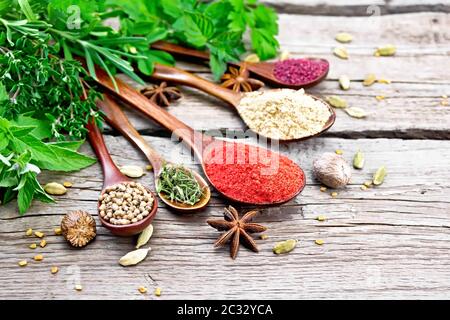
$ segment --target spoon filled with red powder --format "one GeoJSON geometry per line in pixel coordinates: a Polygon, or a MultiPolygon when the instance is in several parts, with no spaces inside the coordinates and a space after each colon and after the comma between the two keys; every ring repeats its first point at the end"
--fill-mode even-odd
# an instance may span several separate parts
{"type": "Polygon", "coordinates": [[[117,93],[109,76],[103,71],[99,69],[97,73],[98,83],[119,99],[157,122],[183,140],[184,143],[192,149],[199,160],[208,179],[215,188],[226,198],[242,203],[260,205],[270,205],[282,203],[289,201],[301,192],[305,185],[305,176],[303,170],[294,162],[278,153],[256,146],[219,140],[201,133],[194,130],[166,111],[153,103],[144,96],[120,80],[116,79],[119,90],[117,93]]]}

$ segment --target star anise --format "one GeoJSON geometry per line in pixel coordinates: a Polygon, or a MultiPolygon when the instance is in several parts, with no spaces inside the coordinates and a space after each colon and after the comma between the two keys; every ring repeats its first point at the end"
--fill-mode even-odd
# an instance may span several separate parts
{"type": "Polygon", "coordinates": [[[229,68],[229,73],[224,74],[221,79],[222,81],[221,86],[231,89],[237,92],[249,92],[257,90],[265,85],[262,81],[249,77],[249,72],[246,63],[242,63],[239,69],[231,66],[229,68]]]}
{"type": "Polygon", "coordinates": [[[259,252],[255,240],[248,234],[253,233],[259,233],[267,230],[267,228],[259,224],[253,223],[250,222],[254,216],[259,212],[255,210],[247,212],[240,219],[237,211],[234,207],[230,206],[224,209],[224,220],[220,219],[208,219],[206,223],[220,231],[226,230],[226,232],[220,236],[215,243],[215,247],[221,246],[227,243],[231,238],[230,254],[234,260],[238,253],[240,241],[242,241],[245,246],[255,252],[259,252]]]}
{"type": "Polygon", "coordinates": [[[153,102],[162,107],[166,107],[169,106],[171,101],[177,100],[182,97],[181,91],[177,87],[173,86],[168,86],[166,82],[162,82],[158,85],[151,85],[142,89],[141,92],[143,94],[153,102]]]}

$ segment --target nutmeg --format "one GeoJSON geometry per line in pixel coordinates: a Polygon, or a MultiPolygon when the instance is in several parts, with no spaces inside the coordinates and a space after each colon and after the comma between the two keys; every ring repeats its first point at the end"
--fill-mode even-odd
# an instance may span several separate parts
{"type": "Polygon", "coordinates": [[[313,165],[313,172],[315,177],[321,182],[325,185],[334,188],[341,188],[347,185],[351,178],[351,168],[342,156],[338,155],[334,153],[324,153],[318,158],[314,160],[313,165]]]}
{"type": "Polygon", "coordinates": [[[72,246],[77,247],[82,247],[86,246],[89,242],[95,238],[96,234],[96,224],[94,219],[89,213],[84,211],[79,210],[70,212],[63,217],[61,224],[61,230],[64,237],[72,246]]]}

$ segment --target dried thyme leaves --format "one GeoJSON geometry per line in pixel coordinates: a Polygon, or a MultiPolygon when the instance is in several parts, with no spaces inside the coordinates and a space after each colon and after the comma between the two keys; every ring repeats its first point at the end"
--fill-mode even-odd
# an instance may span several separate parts
{"type": "Polygon", "coordinates": [[[159,176],[156,190],[159,193],[163,193],[169,200],[190,205],[194,205],[202,198],[204,191],[191,171],[181,166],[169,165],[165,165],[162,170],[161,174],[159,176]]]}

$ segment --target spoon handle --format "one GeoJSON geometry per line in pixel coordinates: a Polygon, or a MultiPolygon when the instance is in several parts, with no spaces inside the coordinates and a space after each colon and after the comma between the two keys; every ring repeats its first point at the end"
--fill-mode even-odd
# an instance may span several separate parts
{"type": "Polygon", "coordinates": [[[160,50],[165,51],[172,54],[189,58],[193,58],[203,60],[209,60],[210,58],[209,53],[205,51],[201,51],[194,49],[181,46],[167,42],[163,41],[157,41],[150,46],[153,47],[151,48],[160,50]]]}
{"type": "Polygon", "coordinates": [[[195,131],[190,127],[173,116],[165,110],[153,103],[144,96],[118,78],[115,79],[120,92],[116,92],[114,85],[106,72],[99,68],[96,69],[97,78],[97,82],[120,100],[126,103],[133,108],[141,112],[161,125],[178,137],[193,150],[200,161],[202,160],[202,149],[208,144],[213,141],[212,137],[206,136],[199,132],[195,131]]]}
{"type": "Polygon", "coordinates": [[[95,119],[92,118],[85,127],[88,129],[88,137],[91,145],[101,165],[104,175],[104,188],[111,185],[125,181],[127,179],[120,171],[115,164],[110,155],[107,149],[102,135],[98,127],[95,122],[95,119]]]}
{"type": "Polygon", "coordinates": [[[241,98],[241,94],[225,88],[193,74],[185,71],[178,68],[157,64],[156,63],[153,74],[150,76],[154,79],[162,80],[171,82],[187,86],[196,88],[213,96],[224,101],[233,106],[237,106],[241,98]]]}
{"type": "Polygon", "coordinates": [[[115,100],[113,100],[108,94],[104,94],[104,100],[97,101],[97,106],[101,109],[106,116],[105,119],[109,125],[110,125],[137,146],[146,156],[152,165],[155,176],[158,176],[164,163],[164,160],[161,155],[148,144],[132,125],[127,117],[115,100]]]}

